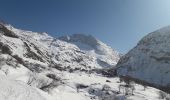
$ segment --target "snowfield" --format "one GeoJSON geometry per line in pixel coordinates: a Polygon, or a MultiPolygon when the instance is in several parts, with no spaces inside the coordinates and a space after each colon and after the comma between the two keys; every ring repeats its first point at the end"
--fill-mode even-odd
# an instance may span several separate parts
{"type": "Polygon", "coordinates": [[[159,95],[158,95],[160,90],[154,89],[156,88],[147,87],[145,91],[144,88],[144,87],[138,84],[134,84],[135,88],[134,93],[134,95],[126,95],[122,92],[125,92],[125,88],[122,88],[121,93],[117,93],[119,92],[119,85],[121,84],[125,84],[119,82],[119,78],[115,77],[116,78],[109,78],[98,75],[93,74],[89,75],[84,73],[78,73],[80,74],[74,73],[69,73],[65,72],[67,82],[64,84],[55,89],[56,93],[61,96],[59,100],[69,100],[72,95],[74,99],[77,100],[114,100],[113,98],[117,98],[116,100],[160,100],[159,95]],[[104,86],[108,86],[111,88],[107,91],[103,90],[102,90],[104,86]],[[82,85],[82,88],[77,89],[76,85],[82,85]],[[109,93],[110,91],[110,94],[106,95],[108,94],[105,94],[106,91],[109,93]],[[68,97],[64,95],[62,94],[68,94],[68,97]],[[94,91],[94,94],[93,92],[91,93],[90,91],[94,91]],[[106,81],[109,80],[109,82],[106,81]],[[81,98],[83,99],[80,99],[81,98]]]}
{"type": "Polygon", "coordinates": [[[70,98],[76,100],[127,100],[164,100],[160,98],[159,92],[161,91],[151,87],[147,87],[144,91],[144,86],[137,84],[133,83],[135,87],[134,93],[133,94],[125,95],[126,89],[127,88],[122,87],[119,93],[119,86],[125,84],[123,81],[121,84],[119,78],[115,77],[116,78],[110,78],[104,77],[100,75],[94,74],[88,74],[79,72],[75,73],[62,72],[57,74],[62,74],[62,79],[64,83],[59,85],[48,92],[37,89],[36,90],[34,86],[30,87],[22,80],[23,76],[15,78],[12,79],[10,75],[8,79],[7,77],[9,76],[1,76],[0,91],[0,98],[5,98],[0,100],[71,100],[70,99],[70,98]],[[109,88],[109,89],[104,90],[102,89],[106,86],[110,87],[109,88]],[[6,95],[8,98],[6,99],[6,95]],[[11,93],[12,90],[12,95],[11,93]],[[18,95],[20,96],[15,96],[18,95]]]}
{"type": "Polygon", "coordinates": [[[6,76],[2,76],[1,74],[0,79],[0,100],[46,100],[37,90],[36,88],[31,87],[24,83],[20,81],[16,81],[8,79],[6,76]]]}

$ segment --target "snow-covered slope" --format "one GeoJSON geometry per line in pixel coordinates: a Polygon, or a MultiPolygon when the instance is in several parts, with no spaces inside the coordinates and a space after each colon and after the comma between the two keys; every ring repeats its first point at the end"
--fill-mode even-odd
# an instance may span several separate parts
{"type": "Polygon", "coordinates": [[[45,98],[40,94],[36,88],[31,87],[26,84],[21,82],[8,79],[6,76],[0,76],[0,100],[45,100],[45,98]]]}
{"type": "Polygon", "coordinates": [[[144,37],[137,45],[136,47],[135,47],[131,50],[123,57],[122,57],[117,66],[118,67],[118,71],[117,69],[119,75],[130,77],[145,82],[143,83],[148,83],[151,85],[166,91],[170,92],[170,79],[169,81],[170,73],[170,26],[163,28],[153,32],[144,37]]]}
{"type": "MultiPolygon", "coordinates": [[[[65,37],[60,38],[56,39],[50,36],[46,33],[39,33],[28,31],[21,30],[11,27],[13,26],[8,25],[7,28],[19,36],[19,38],[14,38],[13,41],[18,41],[18,43],[22,43],[18,44],[18,48],[22,49],[23,53],[27,50],[24,50],[23,48],[28,48],[26,47],[33,46],[30,48],[33,53],[36,53],[38,58],[34,58],[34,60],[38,60],[42,62],[46,62],[52,61],[54,65],[59,65],[59,67],[65,67],[63,68],[69,67],[73,69],[79,68],[88,70],[96,68],[105,68],[114,67],[115,65],[118,61],[120,57],[119,58],[119,53],[100,41],[91,36],[81,35],[74,35],[71,37],[77,41],[75,41],[69,42],[71,41],[65,41],[65,37]],[[86,44],[84,40],[85,40],[89,39],[87,43],[86,44]],[[20,47],[21,45],[25,47],[21,48],[22,47],[20,47]]],[[[21,52],[20,51],[18,55],[22,56],[21,52]]],[[[7,40],[11,38],[5,37],[2,38],[8,38],[7,40]]],[[[15,44],[17,43],[12,42],[15,44]]],[[[29,58],[31,57],[26,57],[29,58]]]]}

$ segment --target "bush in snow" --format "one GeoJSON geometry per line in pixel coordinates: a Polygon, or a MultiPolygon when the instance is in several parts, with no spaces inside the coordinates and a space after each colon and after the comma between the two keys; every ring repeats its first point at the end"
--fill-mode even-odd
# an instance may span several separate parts
{"type": "Polygon", "coordinates": [[[40,89],[44,91],[49,92],[56,87],[57,87],[62,84],[64,84],[64,81],[60,78],[62,77],[57,76],[57,75],[52,73],[48,73],[46,76],[52,80],[51,83],[48,84],[41,87],[40,89]]]}
{"type": "Polygon", "coordinates": [[[170,100],[170,94],[166,93],[162,91],[159,91],[159,98],[161,99],[170,100]]]}
{"type": "Polygon", "coordinates": [[[113,91],[109,85],[103,85],[103,87],[101,88],[90,87],[89,90],[89,94],[91,94],[93,99],[94,97],[96,99],[97,98],[99,100],[126,100],[126,99],[125,95],[118,95],[116,91],[113,91]]]}
{"type": "Polygon", "coordinates": [[[76,84],[77,93],[78,91],[79,93],[79,89],[83,89],[89,87],[89,86],[82,84],[76,84]]]}
{"type": "Polygon", "coordinates": [[[59,80],[57,81],[61,80],[61,78],[56,76],[57,75],[53,74],[50,73],[46,75],[48,77],[54,80],[59,80]]]}
{"type": "Polygon", "coordinates": [[[147,85],[143,84],[144,90],[145,91],[147,87],[147,85]]]}
{"type": "Polygon", "coordinates": [[[41,75],[34,73],[29,73],[29,78],[27,84],[38,88],[41,88],[48,85],[52,82],[52,79],[49,78],[43,75],[41,75]]]}
{"type": "Polygon", "coordinates": [[[110,86],[105,84],[106,85],[103,85],[102,91],[110,91],[111,89],[111,87],[110,86]]]}
{"type": "Polygon", "coordinates": [[[62,84],[64,84],[60,81],[53,80],[50,84],[42,86],[40,89],[44,91],[49,92],[56,87],[62,84]]]}
{"type": "Polygon", "coordinates": [[[126,95],[130,95],[128,94],[135,95],[133,94],[135,89],[134,85],[129,85],[125,84],[127,85],[121,84],[119,86],[119,92],[121,92],[126,95]]]}
{"type": "Polygon", "coordinates": [[[100,100],[126,100],[126,97],[123,95],[119,95],[113,94],[111,95],[103,95],[103,96],[98,99],[100,100]]]}

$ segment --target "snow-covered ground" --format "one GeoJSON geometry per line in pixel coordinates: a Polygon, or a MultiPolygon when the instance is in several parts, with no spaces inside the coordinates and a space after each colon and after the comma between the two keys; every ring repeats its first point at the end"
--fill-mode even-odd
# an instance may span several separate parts
{"type": "MultiPolygon", "coordinates": [[[[159,95],[159,91],[161,91],[151,87],[146,87],[145,91],[144,88],[144,86],[137,84],[133,83],[135,87],[134,94],[134,95],[128,94],[130,95],[125,95],[125,89],[127,88],[122,87],[119,94],[119,86],[125,84],[124,82],[120,83],[119,77],[118,79],[117,77],[111,78],[103,77],[103,76],[95,74],[88,74],[80,72],[74,73],[62,72],[57,73],[62,75],[63,84],[61,84],[54,88],[49,92],[45,92],[41,90],[38,89],[38,92],[47,100],[71,100],[69,99],[78,100],[101,100],[103,99],[105,95],[107,99],[104,100],[114,100],[113,97],[122,98],[123,98],[126,100],[160,100],[159,95]],[[104,86],[108,86],[111,87],[107,91],[109,94],[106,95],[104,90],[103,89],[104,86]],[[80,85],[82,87],[77,87],[80,85]],[[111,98],[113,99],[108,99],[111,98]]],[[[23,82],[26,82],[22,79],[27,79],[23,77],[24,75],[25,74],[21,75],[19,76],[21,77],[11,77],[11,75],[8,76],[10,80],[15,80],[23,82]]]]}
{"type": "MultiPolygon", "coordinates": [[[[123,87],[122,86],[119,92],[119,87],[126,84],[123,82],[120,83],[120,79],[117,77],[108,78],[94,73],[93,74],[89,74],[82,72],[76,71],[78,72],[70,73],[66,71],[61,71],[63,72],[58,71],[54,72],[61,78],[62,83],[60,83],[56,86],[50,89],[50,91],[44,91],[40,89],[36,88],[39,86],[33,84],[30,86],[28,85],[28,81],[30,81],[30,73],[25,69],[21,67],[22,68],[18,68],[18,72],[15,70],[16,73],[12,73],[13,71],[10,72],[13,74],[4,75],[6,74],[2,71],[1,74],[0,93],[3,93],[1,91],[4,86],[7,88],[11,85],[17,85],[22,86],[18,88],[24,88],[22,89],[29,87],[30,89],[33,88],[35,93],[37,93],[33,95],[40,95],[41,100],[71,100],[69,99],[78,100],[128,100],[161,100],[159,94],[160,90],[150,87],[145,87],[141,85],[133,83],[132,84],[134,85],[135,89],[133,95],[131,93],[130,88],[127,96],[125,93],[127,88],[123,87]],[[4,82],[4,77],[6,78],[4,82]],[[8,79],[7,83],[5,81],[8,79]],[[20,72],[22,72],[22,73],[18,73],[20,72]],[[5,85],[8,84],[10,85],[5,85]]],[[[36,74],[39,78],[35,77],[38,79],[33,82],[34,83],[36,83],[40,85],[39,82],[45,82],[40,80],[41,79],[47,81],[47,79],[50,83],[50,80],[42,75],[47,73],[49,72],[45,72],[40,74],[36,74]]],[[[12,99],[1,99],[4,100],[39,100],[34,98],[32,99],[19,99],[16,98],[12,99]]],[[[14,92],[18,93],[17,92],[17,88],[14,92]]],[[[27,95],[28,94],[23,94],[23,96],[27,95]]],[[[10,96],[13,97],[13,95],[10,96]]]]}
{"type": "Polygon", "coordinates": [[[37,89],[27,85],[27,84],[24,83],[20,81],[16,81],[14,80],[8,79],[8,77],[1,75],[0,78],[0,100],[47,100],[41,95],[42,94],[38,92],[37,89]]]}
{"type": "MultiPolygon", "coordinates": [[[[156,88],[148,87],[144,90],[144,86],[138,84],[134,84],[135,88],[134,93],[134,95],[126,95],[123,93],[125,88],[122,88],[120,92],[120,94],[116,94],[117,93],[115,92],[119,92],[119,85],[121,84],[125,84],[119,82],[119,78],[115,77],[116,78],[111,78],[103,77],[99,75],[93,74],[90,75],[81,73],[69,73],[65,72],[65,77],[67,81],[66,84],[64,84],[55,89],[56,93],[61,97],[57,100],[70,100],[70,97],[73,97],[74,99],[75,100],[93,100],[90,98],[94,98],[94,100],[102,100],[102,94],[103,90],[102,90],[105,85],[110,87],[110,90],[115,93],[115,94],[110,93],[110,95],[108,95],[108,97],[112,95],[125,97],[126,99],[131,100],[160,100],[159,95],[159,91],[161,90],[154,89],[156,88]],[[83,85],[87,88],[78,89],[77,91],[76,85],[78,85],[79,84],[83,85]],[[93,90],[94,90],[94,93],[91,93],[88,91],[93,90]],[[110,82],[107,82],[108,81],[110,82]]],[[[114,100],[112,99],[104,99],[107,100],[114,100]]]]}

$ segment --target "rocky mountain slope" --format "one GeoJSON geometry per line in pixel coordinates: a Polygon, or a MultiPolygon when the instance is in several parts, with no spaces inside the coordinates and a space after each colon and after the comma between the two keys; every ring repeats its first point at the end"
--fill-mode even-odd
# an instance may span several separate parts
{"type": "Polygon", "coordinates": [[[156,87],[165,91],[170,92],[170,79],[169,81],[170,73],[170,27],[168,26],[153,32],[144,37],[137,45],[136,47],[135,47],[131,50],[124,56],[122,58],[119,62],[117,66],[118,67],[118,71],[117,69],[119,75],[122,76],[128,77],[141,83],[143,83],[156,87]]]}
{"type": "Polygon", "coordinates": [[[100,41],[91,36],[92,40],[91,38],[92,41],[89,41],[88,45],[84,43],[84,44],[80,41],[87,40],[85,39],[89,36],[79,34],[71,36],[74,38],[77,38],[78,41],[73,43],[73,42],[66,41],[62,41],[65,39],[58,38],[60,39],[56,39],[50,36],[45,33],[37,33],[26,31],[19,30],[14,28],[10,26],[8,26],[8,29],[12,30],[18,36],[23,40],[20,41],[24,42],[24,46],[30,48],[30,52],[31,51],[36,51],[37,54],[33,56],[35,56],[34,60],[38,60],[41,62],[49,62],[49,60],[53,62],[56,66],[56,64],[60,66],[61,67],[65,67],[78,68],[80,67],[86,69],[101,68],[105,67],[106,68],[110,67],[114,67],[117,62],[118,62],[119,58],[119,53],[100,41]],[[96,46],[93,46],[93,44],[96,44],[96,46]],[[28,46],[32,46],[32,48],[31,48],[28,46]],[[31,49],[35,49],[33,50],[31,50],[31,49]],[[81,37],[76,37],[79,36],[81,37]],[[28,43],[31,42],[33,43],[28,43]]]}

